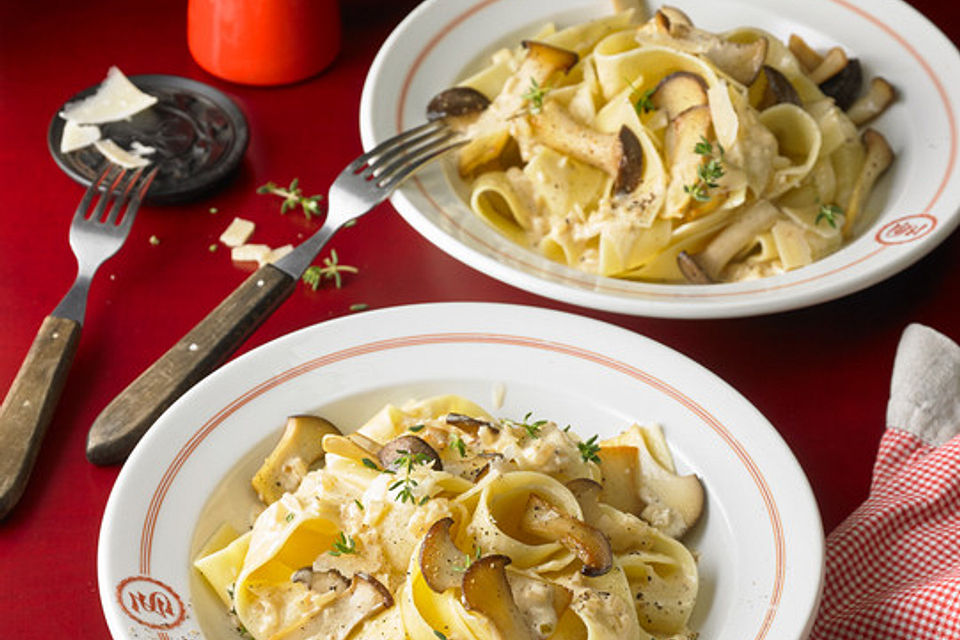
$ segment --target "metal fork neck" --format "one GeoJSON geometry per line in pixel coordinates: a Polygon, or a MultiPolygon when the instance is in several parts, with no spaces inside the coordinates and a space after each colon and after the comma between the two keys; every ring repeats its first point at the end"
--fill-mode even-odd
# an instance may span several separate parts
{"type": "Polygon", "coordinates": [[[82,326],[84,321],[87,298],[93,274],[79,270],[75,282],[64,297],[50,315],[55,317],[73,320],[82,326]]]}
{"type": "Polygon", "coordinates": [[[274,266],[298,280],[310,265],[327,242],[343,223],[332,221],[329,214],[321,228],[319,229],[292,252],[275,262],[274,266]]]}

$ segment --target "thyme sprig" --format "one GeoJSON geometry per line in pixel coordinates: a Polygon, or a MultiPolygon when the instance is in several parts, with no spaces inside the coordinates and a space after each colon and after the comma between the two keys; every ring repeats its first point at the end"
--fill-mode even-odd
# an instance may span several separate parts
{"type": "Polygon", "coordinates": [[[355,274],[359,271],[356,267],[339,263],[337,251],[331,248],[330,255],[323,259],[323,266],[315,265],[308,267],[302,276],[302,281],[316,291],[324,280],[332,280],[337,289],[342,288],[342,273],[350,273],[355,274]]]}
{"type": "Polygon", "coordinates": [[[544,99],[551,89],[550,84],[540,85],[535,78],[531,77],[529,86],[527,90],[521,97],[526,101],[530,103],[529,108],[529,112],[533,114],[538,114],[542,111],[544,99]]]}
{"type": "Polygon", "coordinates": [[[281,215],[299,206],[308,220],[314,215],[320,215],[320,202],[324,196],[320,195],[304,196],[302,190],[299,186],[299,178],[294,178],[288,187],[284,188],[271,181],[259,187],[256,193],[274,195],[283,198],[280,209],[281,215]]]}
{"type": "Polygon", "coordinates": [[[394,499],[402,503],[410,502],[414,504],[423,505],[429,500],[429,496],[424,496],[418,501],[413,491],[418,485],[417,481],[413,479],[411,475],[415,467],[426,464],[432,464],[432,459],[426,454],[419,452],[410,452],[406,450],[397,450],[398,456],[393,466],[403,472],[403,477],[391,484],[387,490],[396,492],[394,499]]]}
{"type": "Polygon", "coordinates": [[[691,185],[685,185],[683,190],[698,202],[708,202],[711,196],[708,190],[719,186],[718,180],[725,175],[725,170],[723,165],[725,150],[721,144],[717,142],[715,151],[714,145],[701,135],[700,141],[695,144],[694,149],[695,153],[704,157],[707,161],[699,165],[697,170],[698,178],[697,182],[691,185]]]}
{"type": "Polygon", "coordinates": [[[507,424],[515,427],[522,428],[526,431],[527,436],[531,438],[536,438],[540,437],[541,427],[547,423],[547,420],[542,419],[530,423],[532,412],[528,412],[521,421],[505,419],[502,421],[507,424]]]}
{"type": "Polygon", "coordinates": [[[596,443],[598,436],[595,434],[587,440],[583,442],[578,442],[577,446],[584,462],[592,461],[599,464],[601,460],[598,454],[600,449],[600,445],[596,443]]]}
{"type": "Polygon", "coordinates": [[[337,557],[346,554],[356,554],[356,541],[350,536],[341,531],[335,540],[332,545],[332,550],[328,551],[329,555],[337,557]]]}
{"type": "Polygon", "coordinates": [[[843,209],[837,205],[833,204],[823,204],[820,208],[815,220],[815,225],[818,225],[823,219],[833,228],[837,228],[837,216],[842,216],[844,213],[843,209]]]}
{"type": "Polygon", "coordinates": [[[641,93],[638,88],[629,80],[624,78],[631,89],[630,99],[633,103],[635,109],[638,115],[643,115],[655,110],[656,106],[653,102],[652,97],[656,90],[656,86],[641,93]],[[634,98],[635,95],[639,97],[634,98]]]}
{"type": "Polygon", "coordinates": [[[466,457],[466,444],[458,434],[453,436],[453,438],[450,443],[451,446],[457,450],[461,458],[466,457]]]}

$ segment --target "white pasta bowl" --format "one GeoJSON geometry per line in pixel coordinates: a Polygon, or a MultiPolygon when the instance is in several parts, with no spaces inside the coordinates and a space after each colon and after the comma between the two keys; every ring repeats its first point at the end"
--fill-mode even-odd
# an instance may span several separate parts
{"type": "MultiPolygon", "coordinates": [[[[900,0],[691,0],[678,4],[703,29],[719,32],[746,25],[761,28],[784,40],[795,32],[820,51],[838,45],[861,61],[866,79],[880,74],[898,89],[898,101],[871,125],[885,136],[897,156],[893,165],[880,180],[868,204],[869,221],[841,250],[802,268],[771,277],[742,282],[704,285],[666,284],[624,280],[587,274],[550,260],[507,239],[473,213],[463,198],[464,189],[449,158],[428,168],[406,183],[391,200],[408,223],[435,245],[475,269],[529,292],[589,308],[654,317],[707,318],[757,315],[808,306],[841,297],[880,282],[919,260],[947,237],[960,222],[960,163],[955,163],[959,140],[955,105],[960,103],[960,56],[950,41],[919,13],[900,0]]],[[[408,16],[387,39],[371,67],[362,95],[360,123],[365,148],[422,122],[428,99],[488,63],[490,54],[503,46],[512,46],[550,20],[562,27],[611,13],[610,0],[558,0],[551,2],[522,2],[515,0],[427,0],[408,16]]]]}
{"type": "Polygon", "coordinates": [[[684,542],[699,556],[700,590],[689,626],[712,640],[801,640],[810,628],[820,595],[824,541],[817,507],[803,471],[775,429],[747,400],[710,372],[673,350],[624,329],[579,316],[528,307],[473,303],[450,303],[401,307],[365,313],[316,325],[282,338],[242,356],[197,385],[166,412],[136,448],[120,474],[105,511],[98,550],[98,576],[102,607],[115,640],[184,638],[236,640],[236,631],[221,602],[190,564],[205,541],[220,524],[228,521],[242,531],[255,500],[249,481],[278,438],[287,415],[310,413],[321,415],[349,432],[387,403],[448,393],[465,395],[498,417],[520,418],[528,412],[606,439],[635,422],[661,424],[679,473],[697,473],[706,488],[706,510],[684,542]]]}

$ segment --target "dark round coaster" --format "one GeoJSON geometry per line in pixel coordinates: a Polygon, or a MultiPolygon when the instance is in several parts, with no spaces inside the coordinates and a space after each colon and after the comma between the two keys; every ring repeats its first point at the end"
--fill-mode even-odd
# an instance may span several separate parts
{"type": "MultiPolygon", "coordinates": [[[[200,82],[177,76],[153,74],[132,76],[130,80],[140,89],[158,99],[154,105],[128,119],[99,125],[102,137],[111,139],[127,150],[134,140],[157,150],[147,158],[160,170],[147,195],[147,201],[156,204],[185,202],[208,194],[224,184],[238,168],[247,147],[249,132],[245,117],[235,103],[220,91],[200,82]]],[[[65,121],[59,116],[62,106],[52,118],[48,133],[48,147],[55,161],[72,178],[87,187],[99,174],[106,160],[93,145],[65,154],[59,151],[65,121]]],[[[99,84],[75,95],[68,102],[83,98],[95,92],[99,84]]]]}

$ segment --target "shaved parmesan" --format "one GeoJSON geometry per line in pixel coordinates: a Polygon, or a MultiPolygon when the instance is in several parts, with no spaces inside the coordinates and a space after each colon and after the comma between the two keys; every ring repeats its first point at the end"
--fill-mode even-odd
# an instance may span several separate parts
{"type": "Polygon", "coordinates": [[[154,153],[158,150],[154,147],[149,146],[143,144],[138,141],[134,140],[131,144],[131,151],[137,155],[143,157],[154,153]]]}
{"type": "Polygon", "coordinates": [[[110,139],[96,140],[93,145],[111,162],[127,169],[143,167],[151,163],[150,161],[140,156],[125,150],[110,139]]]}
{"type": "Polygon", "coordinates": [[[270,246],[261,244],[246,244],[231,248],[231,260],[238,262],[256,262],[261,265],[266,262],[271,252],[270,246]]]}
{"type": "Polygon", "coordinates": [[[60,115],[67,120],[79,124],[98,124],[125,119],[157,103],[157,98],[142,92],[116,67],[112,66],[108,71],[106,78],[94,94],[81,100],[67,104],[60,115]]]}
{"type": "Polygon", "coordinates": [[[60,148],[61,153],[66,153],[83,148],[95,142],[100,139],[101,133],[99,127],[92,125],[81,125],[71,121],[66,121],[63,131],[60,148]]]}
{"type": "Polygon", "coordinates": [[[235,248],[244,245],[253,233],[256,225],[252,222],[238,217],[235,217],[228,227],[221,235],[219,239],[224,245],[235,248]]]}

